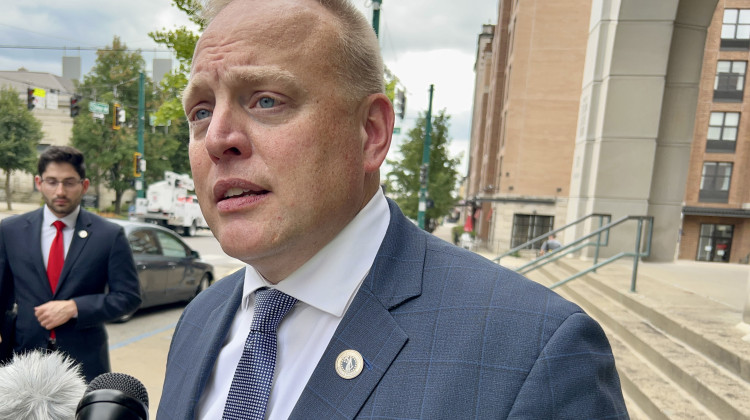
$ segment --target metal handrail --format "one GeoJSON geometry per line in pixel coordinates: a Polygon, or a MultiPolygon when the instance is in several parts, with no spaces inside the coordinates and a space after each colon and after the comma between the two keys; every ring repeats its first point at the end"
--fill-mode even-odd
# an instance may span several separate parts
{"type": "Polygon", "coordinates": [[[653,216],[625,216],[621,218],[587,234],[576,240],[549,253],[543,255],[516,269],[520,273],[524,274],[539,268],[551,262],[556,261],[566,255],[570,254],[588,246],[596,246],[595,259],[592,266],[550,286],[551,290],[558,287],[597,269],[624,257],[634,257],[630,291],[635,293],[639,259],[650,256],[653,234],[653,216]],[[603,245],[600,242],[601,235],[606,232],[608,237],[610,229],[630,220],[638,220],[636,233],[635,248],[634,252],[621,252],[601,262],[597,261],[599,248],[603,245]],[[645,250],[641,251],[643,227],[644,222],[648,222],[645,250]],[[598,238],[593,241],[586,241],[594,237],[598,238]]]}
{"type": "MultiPolygon", "coordinates": [[[[547,239],[549,235],[554,235],[568,228],[582,223],[590,218],[599,217],[599,225],[600,227],[604,225],[604,219],[606,218],[608,224],[611,220],[611,214],[592,213],[585,216],[552,231],[547,232],[537,237],[532,239],[521,245],[517,246],[494,258],[493,261],[499,263],[502,258],[515,253],[536,243],[547,239]]],[[[604,243],[601,245],[606,246],[608,242],[608,230],[607,232],[607,236],[604,243]]],[[[598,256],[598,251],[595,257],[596,259],[598,256]]]]}

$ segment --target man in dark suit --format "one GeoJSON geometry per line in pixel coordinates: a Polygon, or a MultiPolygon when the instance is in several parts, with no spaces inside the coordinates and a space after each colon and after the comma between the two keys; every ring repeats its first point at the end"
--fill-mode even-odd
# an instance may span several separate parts
{"type": "Polygon", "coordinates": [[[81,208],[79,203],[90,185],[85,173],[84,157],[76,148],[51,146],[40,155],[35,182],[45,201],[45,206],[35,211],[5,219],[0,224],[0,313],[14,314],[16,320],[1,333],[6,352],[0,358],[8,360],[10,349],[19,353],[34,349],[47,349],[65,352],[82,365],[82,371],[88,381],[110,369],[107,335],[104,324],[136,310],[141,302],[138,277],[130,248],[122,228],[81,208]]]}
{"type": "Polygon", "coordinates": [[[199,295],[186,309],[172,338],[158,419],[209,419],[494,418],[628,418],[615,365],[606,336],[598,324],[577,307],[545,288],[468,251],[458,248],[417,229],[381,191],[379,168],[388,153],[394,122],[393,106],[383,92],[383,63],[370,22],[346,0],[234,0],[210,2],[206,8],[209,24],[199,40],[183,102],[190,125],[190,160],[202,211],[225,252],[247,263],[246,268],[220,281],[199,295]]]}

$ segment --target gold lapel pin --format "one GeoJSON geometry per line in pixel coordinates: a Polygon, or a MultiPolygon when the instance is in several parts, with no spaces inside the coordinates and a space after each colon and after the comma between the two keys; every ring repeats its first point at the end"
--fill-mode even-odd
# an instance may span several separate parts
{"type": "Polygon", "coordinates": [[[363,357],[358,351],[350,349],[341,352],[336,359],[335,368],[338,375],[344,379],[352,379],[358,376],[362,372],[364,365],[363,357]]]}
{"type": "Polygon", "coordinates": [[[84,239],[88,236],[88,232],[85,230],[81,230],[78,232],[78,236],[83,239],[84,239]]]}

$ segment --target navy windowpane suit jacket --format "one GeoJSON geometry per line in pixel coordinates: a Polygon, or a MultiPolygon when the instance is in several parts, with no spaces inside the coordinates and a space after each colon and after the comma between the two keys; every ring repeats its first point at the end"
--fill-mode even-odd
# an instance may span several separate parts
{"type": "MultiPolygon", "coordinates": [[[[391,222],[374,264],[307,384],[290,418],[297,419],[466,419],[514,418],[545,419],[628,418],[614,361],[607,338],[599,325],[579,308],[544,287],[468,251],[452,245],[416,228],[390,200],[391,222]],[[337,355],[348,348],[360,351],[365,361],[364,371],[354,379],[341,379],[334,370],[337,355]]],[[[241,299],[244,274],[244,269],[212,285],[186,308],[172,339],[158,419],[191,419],[241,299]]]]}

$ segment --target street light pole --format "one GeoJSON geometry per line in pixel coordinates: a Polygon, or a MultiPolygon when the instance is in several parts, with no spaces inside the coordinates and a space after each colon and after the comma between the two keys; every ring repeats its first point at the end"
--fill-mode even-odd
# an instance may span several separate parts
{"type": "MultiPolygon", "coordinates": [[[[143,72],[141,72],[139,78],[139,90],[138,113],[137,121],[138,121],[137,131],[138,143],[138,151],[142,159],[144,156],[144,137],[145,115],[145,77],[143,72]]],[[[135,179],[137,195],[138,198],[145,198],[145,192],[143,187],[144,179],[144,171],[140,171],[139,177],[135,179]]]]}
{"type": "Polygon", "coordinates": [[[423,155],[422,164],[420,168],[420,185],[418,216],[418,224],[421,229],[425,229],[425,214],[427,206],[428,185],[431,137],[431,118],[434,87],[431,83],[429,93],[429,102],[426,120],[426,132],[423,150],[423,155]]]}
{"type": "Polygon", "coordinates": [[[372,0],[373,8],[373,27],[377,38],[378,36],[379,38],[379,28],[380,10],[382,2],[382,0],[372,0]]]}

